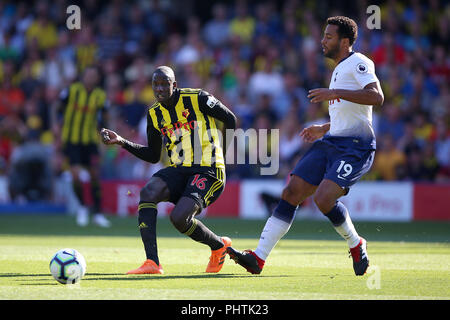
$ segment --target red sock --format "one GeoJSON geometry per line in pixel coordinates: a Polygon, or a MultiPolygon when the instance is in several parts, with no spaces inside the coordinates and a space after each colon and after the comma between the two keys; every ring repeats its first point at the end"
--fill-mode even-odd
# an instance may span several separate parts
{"type": "Polygon", "coordinates": [[[265,260],[264,260],[260,258],[252,251],[250,253],[256,258],[258,265],[260,269],[263,269],[264,263],[265,265],[265,260]]]}

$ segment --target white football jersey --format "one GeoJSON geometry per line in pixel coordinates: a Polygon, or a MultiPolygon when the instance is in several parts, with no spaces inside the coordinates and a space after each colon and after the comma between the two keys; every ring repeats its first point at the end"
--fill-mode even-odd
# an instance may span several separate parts
{"type": "MultiPolygon", "coordinates": [[[[374,137],[374,132],[372,126],[372,106],[355,103],[341,99],[337,99],[329,101],[330,126],[329,135],[334,136],[358,137],[367,138],[374,137]]],[[[375,71],[374,63],[368,58],[360,53],[355,52],[340,62],[334,69],[330,83],[329,89],[360,90],[370,83],[378,81],[375,71]]]]}

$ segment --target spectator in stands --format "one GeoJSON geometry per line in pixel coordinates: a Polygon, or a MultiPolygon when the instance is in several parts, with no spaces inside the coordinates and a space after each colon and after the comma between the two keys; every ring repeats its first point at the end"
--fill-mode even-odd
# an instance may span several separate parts
{"type": "Polygon", "coordinates": [[[392,135],[388,134],[384,134],[381,138],[378,147],[373,167],[373,170],[376,171],[377,175],[381,180],[385,180],[390,181],[399,179],[398,173],[406,163],[406,158],[403,152],[402,152],[396,148],[392,135]]]}
{"type": "Polygon", "coordinates": [[[13,200],[22,203],[28,201],[41,201],[50,200],[52,193],[52,180],[53,174],[50,159],[50,153],[43,145],[39,143],[34,134],[30,134],[25,143],[15,148],[11,156],[11,168],[9,174],[10,195],[13,200]]]}
{"type": "Polygon", "coordinates": [[[229,22],[227,18],[227,7],[222,3],[215,3],[212,9],[212,18],[205,25],[203,29],[203,34],[207,44],[215,48],[222,47],[227,43],[229,35],[229,22]]]}
{"type": "Polygon", "coordinates": [[[28,44],[36,42],[40,50],[46,50],[56,46],[58,42],[58,37],[57,30],[56,26],[49,15],[50,9],[49,5],[47,1],[41,1],[37,3],[36,8],[37,17],[31,24],[27,29],[26,34],[27,42],[28,44]]]}
{"type": "Polygon", "coordinates": [[[99,23],[100,32],[96,40],[98,47],[98,56],[99,60],[104,61],[110,58],[114,59],[119,57],[122,53],[123,47],[123,40],[122,35],[119,29],[119,21],[115,21],[111,19],[113,17],[104,16],[99,23]]]}
{"type": "Polygon", "coordinates": [[[75,40],[76,63],[77,67],[79,73],[84,71],[85,68],[90,65],[93,65],[97,62],[99,46],[98,42],[95,40],[93,27],[89,21],[83,24],[83,28],[79,31],[78,36],[75,40]]]}
{"type": "Polygon", "coordinates": [[[256,21],[248,11],[248,5],[246,0],[237,0],[235,8],[235,16],[231,19],[230,24],[230,35],[231,37],[239,39],[239,41],[245,44],[249,44],[253,37],[255,30],[256,21]]]}
{"type": "MultiPolygon", "coordinates": [[[[70,31],[65,28],[64,2],[52,3],[46,0],[31,5],[24,1],[10,1],[0,9],[0,152],[8,171],[11,153],[27,141],[29,128],[47,144],[51,143],[46,107],[54,100],[55,94],[83,72],[88,65],[100,63],[105,74],[107,96],[111,103],[111,126],[129,126],[123,130],[137,135],[147,106],[152,104],[153,93],[149,85],[148,74],[153,65],[172,65],[177,71],[178,81],[209,90],[233,107],[244,129],[262,126],[269,118],[272,128],[294,121],[291,117],[297,113],[298,130],[307,124],[328,121],[327,105],[312,105],[304,97],[304,93],[314,87],[326,86],[332,69],[328,60],[323,59],[319,44],[325,12],[346,11],[357,19],[362,34],[354,48],[374,59],[385,96],[385,104],[381,110],[374,109],[374,127],[379,133],[379,145],[382,150],[384,133],[393,135],[395,146],[409,161],[394,178],[434,181],[450,181],[449,148],[450,98],[449,87],[450,73],[448,12],[450,5],[441,1],[417,2],[381,1],[382,30],[365,29],[366,5],[348,7],[344,2],[312,2],[306,6],[298,0],[257,2],[241,0],[211,4],[211,10],[193,12],[188,20],[180,16],[185,10],[172,6],[173,1],[81,1],[82,30],[70,31]],[[271,99],[258,100],[262,94],[269,95],[271,99]],[[122,122],[123,110],[127,115],[127,123],[122,122]],[[258,115],[265,108],[263,116],[258,115]]],[[[121,168],[133,166],[137,175],[153,170],[130,160],[130,155],[108,151],[105,173],[111,178],[124,177],[121,168]]],[[[258,174],[244,167],[235,166],[230,172],[237,178],[257,178],[258,174]]],[[[300,154],[308,146],[302,145],[300,154]]]]}
{"type": "Polygon", "coordinates": [[[0,85],[0,119],[11,116],[12,117],[17,117],[21,115],[23,111],[23,105],[25,101],[25,95],[23,91],[18,86],[13,83],[15,76],[15,69],[14,64],[11,60],[3,62],[3,79],[0,85]]]}
{"type": "Polygon", "coordinates": [[[390,134],[394,139],[396,141],[404,136],[404,122],[401,117],[401,112],[400,108],[396,106],[391,103],[386,103],[388,104],[384,104],[381,111],[382,113],[378,120],[378,126],[376,129],[378,135],[390,134]]]}

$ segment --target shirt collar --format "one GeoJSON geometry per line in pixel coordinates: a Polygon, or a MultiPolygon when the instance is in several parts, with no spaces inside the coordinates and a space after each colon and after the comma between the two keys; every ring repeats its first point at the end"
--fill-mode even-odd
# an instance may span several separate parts
{"type": "Polygon", "coordinates": [[[349,57],[355,53],[354,51],[351,51],[348,56],[339,61],[337,65],[338,65],[342,62],[349,58],[349,57]]]}

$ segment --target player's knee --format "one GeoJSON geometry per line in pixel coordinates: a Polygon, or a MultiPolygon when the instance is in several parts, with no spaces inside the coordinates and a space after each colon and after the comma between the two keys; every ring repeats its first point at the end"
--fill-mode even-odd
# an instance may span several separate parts
{"type": "Polygon", "coordinates": [[[290,201],[293,196],[293,191],[291,187],[287,186],[282,190],[281,198],[286,201],[290,201]]]}
{"type": "Polygon", "coordinates": [[[296,204],[296,205],[300,204],[301,200],[301,195],[299,190],[296,190],[296,188],[290,185],[288,185],[283,189],[282,193],[281,198],[286,201],[292,204],[296,204]]]}
{"type": "Polygon", "coordinates": [[[183,233],[187,231],[191,225],[191,221],[195,214],[199,211],[200,207],[193,199],[186,197],[182,197],[179,201],[175,207],[170,215],[170,221],[179,232],[183,233]]]}
{"type": "Polygon", "coordinates": [[[336,199],[330,195],[324,192],[317,192],[314,196],[314,201],[319,210],[324,214],[327,214],[333,207],[335,205],[336,199]]]}
{"type": "Polygon", "coordinates": [[[158,203],[158,194],[157,190],[154,189],[149,187],[147,184],[146,186],[141,189],[140,194],[140,201],[145,202],[149,202],[158,203]]]}
{"type": "Polygon", "coordinates": [[[182,212],[181,213],[173,212],[170,216],[170,220],[173,225],[178,231],[182,233],[186,231],[188,229],[189,225],[190,218],[191,214],[182,212]]]}

